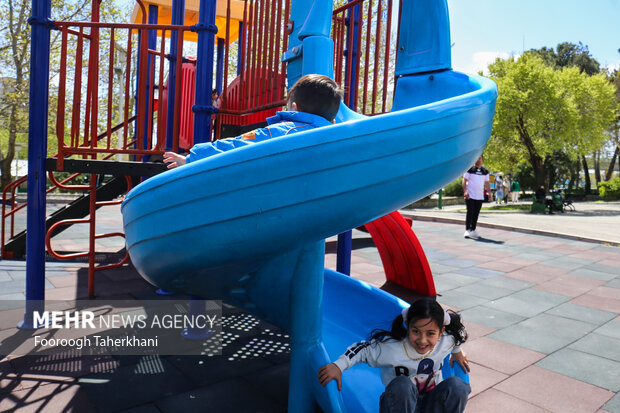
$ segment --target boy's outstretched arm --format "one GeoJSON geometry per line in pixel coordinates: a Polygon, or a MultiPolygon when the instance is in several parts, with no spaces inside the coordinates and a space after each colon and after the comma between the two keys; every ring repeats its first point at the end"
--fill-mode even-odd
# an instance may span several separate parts
{"type": "Polygon", "coordinates": [[[176,168],[177,166],[181,166],[186,164],[186,157],[185,155],[181,155],[174,152],[164,152],[163,162],[167,164],[167,168],[170,169],[176,168]]]}
{"type": "Polygon", "coordinates": [[[338,366],[334,363],[330,363],[320,368],[318,372],[318,378],[320,383],[323,387],[327,385],[327,383],[333,379],[337,380],[338,390],[341,391],[342,385],[342,372],[338,366]]]}

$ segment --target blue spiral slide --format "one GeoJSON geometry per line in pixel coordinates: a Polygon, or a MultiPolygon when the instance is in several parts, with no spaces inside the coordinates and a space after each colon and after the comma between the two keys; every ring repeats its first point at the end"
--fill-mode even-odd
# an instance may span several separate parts
{"type": "MultiPolygon", "coordinates": [[[[322,389],[317,380],[318,368],[336,358],[350,344],[365,337],[374,328],[387,328],[405,303],[374,287],[324,268],[324,239],[371,221],[419,199],[449,183],[468,169],[482,152],[490,136],[497,92],[494,82],[484,78],[450,71],[449,32],[445,0],[403,2],[395,97],[392,112],[374,117],[362,117],[342,105],[335,125],[274,139],[217,155],[158,175],[137,186],[125,198],[122,208],[128,251],[136,268],[145,279],[161,288],[204,298],[222,300],[245,309],[291,333],[289,412],[310,412],[318,403],[325,412],[376,412],[383,387],[377,370],[359,365],[344,373],[342,393],[333,381],[322,389]]],[[[307,61],[320,61],[331,44],[327,35],[294,33],[307,61]]],[[[317,70],[318,64],[297,64],[289,62],[289,80],[317,70]]],[[[305,14],[316,19],[318,5],[305,14]]]]}

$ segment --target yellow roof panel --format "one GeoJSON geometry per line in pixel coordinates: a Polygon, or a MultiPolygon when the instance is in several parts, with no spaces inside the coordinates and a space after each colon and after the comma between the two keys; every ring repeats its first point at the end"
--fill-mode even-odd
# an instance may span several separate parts
{"type": "MultiPolygon", "coordinates": [[[[239,37],[238,22],[243,21],[244,2],[239,0],[230,0],[231,14],[231,21],[229,37],[229,42],[233,42],[239,37]]],[[[145,0],[143,3],[147,11],[147,15],[144,21],[148,22],[148,12],[150,4],[158,7],[158,24],[171,24],[171,14],[172,0],[145,0]]],[[[216,24],[218,31],[215,37],[225,39],[226,35],[227,0],[218,0],[216,8],[216,24]]],[[[190,26],[198,23],[199,13],[199,0],[185,0],[185,25],[190,26]]],[[[131,23],[142,23],[143,20],[142,11],[138,4],[136,3],[132,12],[131,23]]],[[[197,41],[197,33],[187,31],[185,35],[184,39],[190,41],[197,41]]],[[[169,38],[169,31],[165,36],[169,38]]]]}

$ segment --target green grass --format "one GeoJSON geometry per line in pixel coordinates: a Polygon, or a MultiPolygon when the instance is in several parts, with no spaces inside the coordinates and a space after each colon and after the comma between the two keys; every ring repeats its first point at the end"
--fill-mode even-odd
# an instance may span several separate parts
{"type": "MultiPolygon", "coordinates": [[[[482,207],[481,210],[484,211],[521,211],[530,212],[531,204],[513,205],[508,204],[506,205],[495,205],[487,207],[482,207]]],[[[466,212],[466,209],[459,209],[458,212],[466,212]]]]}
{"type": "Polygon", "coordinates": [[[495,211],[493,210],[509,211],[513,210],[518,211],[529,211],[531,206],[529,204],[527,205],[513,205],[508,204],[504,205],[496,205],[488,207],[484,207],[480,210],[484,210],[495,211]]]}

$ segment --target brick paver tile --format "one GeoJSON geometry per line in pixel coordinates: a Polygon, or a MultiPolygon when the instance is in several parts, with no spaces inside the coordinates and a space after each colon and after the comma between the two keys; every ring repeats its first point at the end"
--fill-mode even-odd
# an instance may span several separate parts
{"type": "Polygon", "coordinates": [[[472,398],[468,402],[466,409],[466,413],[487,413],[491,412],[514,413],[545,413],[545,410],[530,403],[500,391],[493,389],[488,389],[472,398]]]}
{"type": "Polygon", "coordinates": [[[495,389],[499,390],[555,413],[578,412],[593,412],[600,408],[612,397],[614,393],[586,383],[558,374],[537,366],[531,366],[495,386],[495,389]]]}
{"type": "Polygon", "coordinates": [[[614,299],[616,300],[620,300],[620,288],[617,288],[601,286],[592,290],[590,293],[597,296],[614,299]]]}
{"type": "Polygon", "coordinates": [[[487,389],[492,387],[501,382],[509,377],[508,375],[472,362],[469,362],[471,370],[469,374],[470,378],[470,382],[472,390],[470,396],[473,397],[487,389]]]}
{"type": "Polygon", "coordinates": [[[544,354],[511,344],[486,337],[482,337],[477,339],[466,342],[463,347],[467,354],[469,360],[481,365],[485,366],[506,374],[512,375],[545,357],[544,354]]]}
{"type": "Polygon", "coordinates": [[[592,290],[605,283],[605,281],[568,274],[564,274],[534,287],[536,289],[564,295],[572,297],[576,297],[592,290]]]}
{"type": "Polygon", "coordinates": [[[603,297],[599,295],[589,293],[580,296],[570,301],[571,303],[597,309],[616,313],[620,313],[620,300],[607,297],[603,297]]]}
{"type": "Polygon", "coordinates": [[[468,336],[468,343],[481,337],[483,337],[497,330],[491,327],[489,327],[481,324],[470,322],[464,319],[464,323],[468,336]]]}
{"type": "Polygon", "coordinates": [[[528,282],[537,284],[545,282],[564,274],[569,273],[568,269],[547,266],[539,264],[534,264],[534,265],[522,268],[512,272],[507,273],[506,276],[528,282]]]}
{"type": "Polygon", "coordinates": [[[507,262],[499,260],[493,260],[495,261],[485,262],[482,264],[478,265],[478,267],[483,268],[506,272],[510,272],[515,271],[524,267],[525,265],[507,262]]]}

